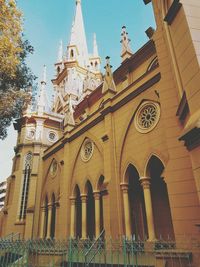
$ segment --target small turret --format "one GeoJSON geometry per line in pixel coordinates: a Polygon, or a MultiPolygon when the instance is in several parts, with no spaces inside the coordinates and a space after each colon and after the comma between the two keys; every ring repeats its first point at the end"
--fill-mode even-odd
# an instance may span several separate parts
{"type": "Polygon", "coordinates": [[[108,55],[106,58],[106,65],[105,67],[106,71],[103,84],[102,93],[110,92],[115,93],[116,93],[116,87],[113,77],[112,70],[112,66],[110,64],[110,58],[108,55]]]}
{"type": "Polygon", "coordinates": [[[60,63],[63,61],[63,43],[61,39],[59,46],[58,55],[57,62],[60,63]]]}
{"type": "Polygon", "coordinates": [[[42,115],[46,110],[46,113],[49,109],[47,96],[46,91],[46,67],[44,64],[43,71],[43,77],[42,77],[40,89],[38,97],[37,107],[37,111],[39,115],[42,115]]]}
{"type": "Polygon", "coordinates": [[[130,58],[132,55],[133,54],[131,49],[130,46],[130,39],[128,38],[128,34],[126,30],[126,26],[123,26],[122,28],[121,37],[121,41],[120,41],[122,45],[121,54],[122,62],[128,58],[130,58]]]}
{"type": "Polygon", "coordinates": [[[66,131],[69,131],[74,127],[75,123],[74,118],[74,114],[73,116],[74,111],[72,103],[71,97],[69,94],[68,100],[67,109],[65,113],[64,124],[64,128],[65,126],[66,131]]]}
{"type": "Polygon", "coordinates": [[[70,61],[77,61],[80,66],[85,68],[88,64],[89,59],[88,52],[86,37],[83,19],[81,6],[81,2],[80,0],[76,0],[76,12],[74,20],[72,26],[71,35],[69,44],[67,48],[67,60],[70,61]]]}
{"type": "Polygon", "coordinates": [[[90,69],[95,72],[99,72],[100,71],[100,67],[101,61],[99,56],[97,42],[96,38],[96,34],[94,32],[93,39],[93,53],[91,57],[90,58],[90,69]]]}

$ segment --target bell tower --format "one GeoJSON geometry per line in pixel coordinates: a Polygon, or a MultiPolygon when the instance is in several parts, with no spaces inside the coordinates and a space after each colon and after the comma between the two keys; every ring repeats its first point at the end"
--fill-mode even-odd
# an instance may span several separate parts
{"type": "Polygon", "coordinates": [[[43,152],[60,138],[62,134],[62,122],[64,118],[63,116],[51,112],[48,102],[46,88],[47,83],[46,80],[46,66],[44,66],[43,73],[38,94],[37,100],[35,105],[29,105],[28,109],[24,112],[23,116],[14,123],[14,127],[18,134],[17,142],[15,148],[15,155],[13,162],[12,174],[8,179],[8,187],[5,203],[4,213],[6,217],[7,224],[6,229],[3,229],[3,235],[7,235],[13,232],[13,226],[15,229],[14,233],[19,233],[24,238],[33,237],[37,235],[37,233],[33,233],[32,230],[38,216],[36,207],[39,205],[39,197],[35,197],[40,195],[42,183],[42,169],[40,169],[42,161],[43,152]],[[16,206],[12,204],[16,202],[16,206]]]}

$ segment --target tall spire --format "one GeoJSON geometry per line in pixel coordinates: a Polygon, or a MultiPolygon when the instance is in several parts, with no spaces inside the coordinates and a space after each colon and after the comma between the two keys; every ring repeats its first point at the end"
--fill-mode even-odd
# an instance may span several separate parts
{"type": "Polygon", "coordinates": [[[46,65],[44,65],[43,68],[43,74],[42,76],[40,89],[38,97],[37,110],[39,114],[41,114],[49,109],[47,96],[46,91],[46,65]]]}
{"type": "Polygon", "coordinates": [[[128,34],[126,30],[126,26],[123,26],[122,28],[121,37],[122,35],[121,40],[122,48],[121,55],[122,61],[126,60],[127,58],[131,57],[132,53],[133,54],[131,49],[130,46],[130,39],[128,38],[128,34]]]}
{"type": "Polygon", "coordinates": [[[98,48],[96,38],[96,33],[94,33],[93,40],[93,56],[95,57],[99,57],[98,50],[98,48]]]}
{"type": "Polygon", "coordinates": [[[88,64],[88,59],[89,61],[88,55],[88,51],[86,37],[83,19],[81,4],[81,0],[76,0],[76,8],[75,17],[72,26],[70,41],[69,45],[68,46],[68,60],[77,60],[79,64],[83,67],[86,67],[88,64]]]}
{"type": "Polygon", "coordinates": [[[58,55],[57,62],[58,60],[58,64],[59,63],[63,61],[63,43],[61,39],[59,46],[58,55]]]}

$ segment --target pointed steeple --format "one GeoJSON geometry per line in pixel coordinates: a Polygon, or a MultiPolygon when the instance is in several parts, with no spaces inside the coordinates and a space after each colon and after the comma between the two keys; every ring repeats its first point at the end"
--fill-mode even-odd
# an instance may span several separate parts
{"type": "Polygon", "coordinates": [[[61,39],[59,46],[58,54],[58,58],[57,59],[58,63],[61,63],[63,60],[63,43],[61,39]]]}
{"type": "Polygon", "coordinates": [[[88,59],[89,61],[88,55],[88,51],[86,37],[83,19],[81,4],[81,0],[76,0],[76,9],[74,21],[72,25],[71,35],[70,40],[70,42],[68,46],[68,54],[67,58],[70,62],[71,61],[77,60],[80,66],[85,67],[88,65],[88,59]]]}
{"type": "Polygon", "coordinates": [[[126,59],[131,57],[133,53],[132,52],[131,48],[130,47],[130,39],[128,38],[128,34],[126,30],[126,26],[123,26],[122,28],[121,37],[121,41],[120,41],[122,45],[121,54],[122,61],[126,60],[126,59]]]}
{"type": "Polygon", "coordinates": [[[112,67],[110,64],[110,59],[109,61],[110,57],[108,55],[106,58],[106,64],[105,69],[106,71],[103,84],[102,93],[110,92],[115,93],[116,93],[116,86],[113,78],[112,69],[111,71],[112,67]]]}
{"type": "Polygon", "coordinates": [[[44,65],[43,68],[43,73],[41,81],[40,91],[38,97],[37,110],[40,115],[46,111],[46,113],[49,109],[47,96],[46,91],[46,65],[44,65]]]}
{"type": "Polygon", "coordinates": [[[96,33],[94,33],[93,40],[93,56],[95,57],[99,57],[98,50],[97,42],[96,37],[96,33]]]}

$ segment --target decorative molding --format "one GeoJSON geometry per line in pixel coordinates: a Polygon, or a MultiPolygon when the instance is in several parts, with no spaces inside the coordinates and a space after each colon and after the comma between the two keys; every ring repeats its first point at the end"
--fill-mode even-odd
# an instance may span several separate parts
{"type": "Polygon", "coordinates": [[[172,23],[179,11],[182,6],[182,3],[181,5],[180,0],[174,0],[167,13],[164,19],[164,21],[166,21],[168,25],[171,25],[172,23]]]}
{"type": "Polygon", "coordinates": [[[144,4],[146,5],[150,3],[152,1],[150,0],[143,0],[144,4]]]}
{"type": "Polygon", "coordinates": [[[195,127],[192,129],[184,135],[179,138],[180,141],[184,141],[185,143],[185,145],[189,151],[190,151],[199,146],[200,146],[200,128],[195,127]]]}
{"type": "Polygon", "coordinates": [[[187,100],[185,91],[184,91],[180,102],[177,110],[176,115],[177,116],[179,117],[179,122],[180,120],[181,124],[184,124],[186,118],[189,113],[189,106],[187,100]]]}

